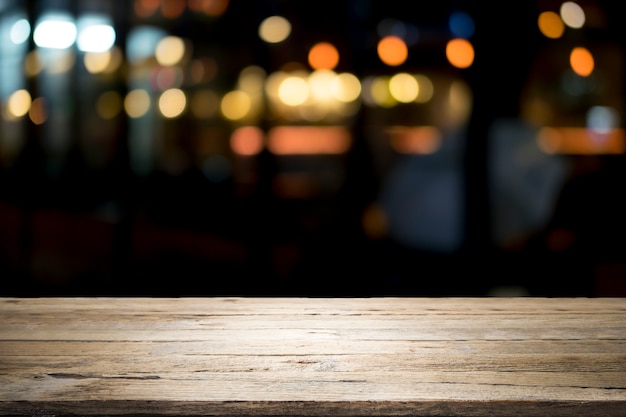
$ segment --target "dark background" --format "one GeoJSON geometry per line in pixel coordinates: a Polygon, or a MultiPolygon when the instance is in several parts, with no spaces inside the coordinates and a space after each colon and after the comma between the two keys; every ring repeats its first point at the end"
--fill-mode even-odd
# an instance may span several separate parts
{"type": "MultiPolygon", "coordinates": [[[[306,62],[306,50],[319,39],[333,42],[342,53],[338,71],[349,71],[362,78],[372,74],[392,74],[373,52],[379,36],[375,29],[382,18],[395,18],[417,26],[420,36],[402,70],[427,71],[464,80],[472,91],[472,110],[462,132],[461,146],[449,162],[445,157],[397,156],[389,169],[380,171],[377,151],[370,146],[372,116],[366,106],[347,124],[355,141],[348,154],[335,158],[294,158],[288,163],[300,170],[327,171],[341,184],[331,192],[321,192],[305,198],[284,198],[272,186],[276,174],[287,163],[266,151],[254,158],[256,184],[243,194],[232,178],[211,182],[201,164],[189,163],[174,173],[156,162],[149,171],[137,174],[130,155],[131,121],[121,116],[105,126],[85,119],[80,102],[88,94],[70,80],[64,94],[73,110],[67,120],[71,146],[63,155],[50,154],[41,141],[56,126],[21,123],[23,146],[17,154],[3,150],[0,171],[0,296],[90,295],[201,296],[227,295],[260,296],[481,296],[506,294],[544,296],[626,296],[626,209],[623,196],[625,175],[624,155],[555,155],[567,175],[551,187],[554,203],[544,210],[543,221],[505,242],[497,239],[496,208],[493,184],[499,174],[492,171],[494,126],[513,125],[505,133],[524,131],[523,102],[531,78],[541,70],[544,51],[555,44],[538,32],[536,22],[539,11],[558,10],[559,2],[406,1],[402,0],[260,1],[231,0],[224,15],[212,18],[187,11],[176,19],[135,17],[132,1],[29,1],[5,1],[0,17],[19,10],[33,21],[47,9],[59,7],[76,14],[92,9],[111,13],[117,32],[117,45],[124,51],[126,37],[134,27],[149,24],[190,40],[198,54],[207,53],[220,63],[219,86],[226,90],[244,66],[255,64],[272,73],[290,61],[306,62]],[[405,163],[428,198],[432,193],[419,172],[452,171],[461,185],[454,200],[440,203],[454,205],[461,226],[451,247],[413,245],[386,233],[374,236],[363,228],[362,215],[383,196],[394,167],[405,163]],[[449,35],[447,16],[460,9],[474,18],[475,31],[471,39],[477,55],[473,65],[464,71],[451,68],[442,52],[449,35]],[[265,45],[257,36],[258,23],[274,13],[291,19],[294,32],[287,43],[279,47],[265,45]],[[107,138],[107,162],[90,166],[84,146],[91,136],[107,138]]],[[[565,49],[573,43],[615,46],[613,59],[621,65],[626,37],[618,2],[591,1],[578,4],[601,13],[601,25],[580,30],[556,45],[565,49]]],[[[199,128],[189,117],[166,122],[164,127],[191,161],[195,158],[190,139],[199,128]]],[[[612,96],[624,103],[623,67],[618,82],[608,79],[612,96]]],[[[110,84],[122,94],[129,89],[122,71],[110,84]]],[[[23,77],[32,92],[42,87],[36,77],[23,77]]],[[[565,104],[556,108],[568,117],[576,112],[565,104]]],[[[537,173],[538,190],[546,178],[537,173]]],[[[520,194],[521,199],[533,200],[534,195],[520,194]]],[[[5,63],[16,58],[0,54],[5,63]]],[[[214,128],[230,129],[216,121],[214,128]]],[[[532,166],[519,175],[532,174],[532,166]]]]}

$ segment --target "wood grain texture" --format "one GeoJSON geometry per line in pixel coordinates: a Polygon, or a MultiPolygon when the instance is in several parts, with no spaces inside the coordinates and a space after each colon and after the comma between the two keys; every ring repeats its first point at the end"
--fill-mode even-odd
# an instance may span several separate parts
{"type": "Polygon", "coordinates": [[[626,416],[626,299],[610,298],[133,298],[0,298],[0,415],[82,415],[328,416],[626,416]]]}

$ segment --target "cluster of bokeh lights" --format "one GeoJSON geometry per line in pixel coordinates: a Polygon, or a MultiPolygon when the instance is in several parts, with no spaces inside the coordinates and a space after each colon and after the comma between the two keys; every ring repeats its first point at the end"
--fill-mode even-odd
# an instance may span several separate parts
{"type": "MultiPolygon", "coordinates": [[[[418,37],[415,27],[390,18],[380,22],[376,53],[381,62],[397,70],[396,74],[371,76],[361,79],[349,72],[335,72],[342,57],[337,47],[328,41],[320,41],[309,48],[306,65],[300,64],[297,70],[282,70],[267,74],[262,68],[254,65],[244,68],[232,90],[221,92],[202,84],[212,77],[220,63],[210,58],[193,58],[193,44],[188,40],[155,29],[151,32],[152,42],[136,41],[151,46],[136,56],[124,56],[116,42],[116,31],[107,16],[91,15],[72,20],[66,14],[44,15],[32,29],[27,19],[17,19],[10,29],[10,40],[15,44],[24,44],[32,36],[37,48],[27,54],[24,64],[25,74],[32,77],[44,71],[59,73],[70,70],[80,55],[85,69],[94,76],[113,74],[129,63],[129,90],[123,97],[118,91],[112,90],[101,93],[94,103],[95,112],[103,119],[111,120],[123,113],[134,120],[143,117],[155,109],[162,118],[175,119],[189,112],[198,119],[209,119],[218,117],[239,127],[258,124],[265,117],[277,118],[282,123],[299,122],[325,124],[343,124],[356,114],[361,104],[386,108],[410,103],[420,105],[430,102],[437,87],[435,82],[425,74],[413,73],[402,69],[418,37]],[[57,50],[53,61],[46,61],[43,50],[57,50]],[[137,78],[147,81],[147,87],[137,82],[137,78]]],[[[471,39],[475,24],[467,13],[458,12],[450,16],[449,28],[451,36],[445,47],[445,54],[449,65],[464,70],[472,65],[475,57],[471,39]]],[[[188,7],[191,11],[218,18],[228,7],[228,0],[169,1],[165,0],[135,0],[136,16],[148,18],[160,11],[165,18],[176,18],[188,7]]],[[[539,14],[537,24],[541,33],[551,39],[560,39],[566,28],[579,29],[586,23],[583,8],[569,0],[561,5],[559,12],[545,11],[539,14]]],[[[6,121],[17,120],[27,116],[36,124],[45,123],[50,111],[45,97],[32,97],[26,89],[20,88],[8,97],[2,113],[6,121]]],[[[257,35],[265,42],[277,45],[290,37],[293,29],[292,23],[284,16],[274,15],[266,18],[259,24],[257,35]]],[[[569,66],[578,76],[587,77],[593,72],[595,64],[593,54],[583,45],[571,49],[569,66]]]]}

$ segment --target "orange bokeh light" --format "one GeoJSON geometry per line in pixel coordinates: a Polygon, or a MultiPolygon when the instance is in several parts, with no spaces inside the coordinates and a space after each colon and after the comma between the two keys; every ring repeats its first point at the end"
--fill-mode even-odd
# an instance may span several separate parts
{"type": "Polygon", "coordinates": [[[377,48],[379,58],[386,64],[392,66],[398,66],[404,63],[408,57],[408,48],[404,40],[396,36],[386,36],[379,41],[377,48]]]}
{"type": "Polygon", "coordinates": [[[572,51],[570,55],[570,64],[574,72],[579,75],[584,77],[589,76],[593,72],[594,66],[594,60],[592,55],[586,48],[582,47],[575,47],[572,51]]]}
{"type": "Polygon", "coordinates": [[[565,27],[564,24],[559,15],[554,12],[550,11],[545,11],[540,14],[537,21],[538,27],[541,33],[548,38],[555,39],[559,38],[563,35],[565,27]]]}
{"type": "Polygon", "coordinates": [[[250,156],[258,154],[261,152],[264,146],[264,134],[262,130],[255,126],[244,126],[236,129],[232,134],[230,140],[230,146],[234,153],[244,156],[250,156]]]}
{"type": "Polygon", "coordinates": [[[446,55],[449,62],[454,66],[458,68],[467,68],[471,66],[474,60],[474,49],[472,45],[467,39],[457,38],[449,41],[446,47],[446,55]]]}
{"type": "Polygon", "coordinates": [[[308,56],[308,60],[311,67],[316,70],[331,70],[335,68],[339,61],[339,54],[335,46],[327,42],[321,42],[314,45],[310,50],[308,56]]]}
{"type": "Polygon", "coordinates": [[[279,126],[271,129],[268,133],[268,148],[273,154],[280,155],[325,154],[341,154],[346,152],[349,148],[351,144],[351,136],[349,131],[345,127],[335,126],[313,127],[315,126],[279,126]]]}

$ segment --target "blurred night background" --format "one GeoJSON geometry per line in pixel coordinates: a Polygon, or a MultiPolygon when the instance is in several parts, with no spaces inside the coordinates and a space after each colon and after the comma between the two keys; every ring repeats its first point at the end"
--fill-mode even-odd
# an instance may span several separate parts
{"type": "Polygon", "coordinates": [[[626,24],[620,2],[593,0],[568,2],[546,0],[509,2],[385,0],[0,0],[0,296],[392,296],[626,296],[625,95],[626,24]]]}

